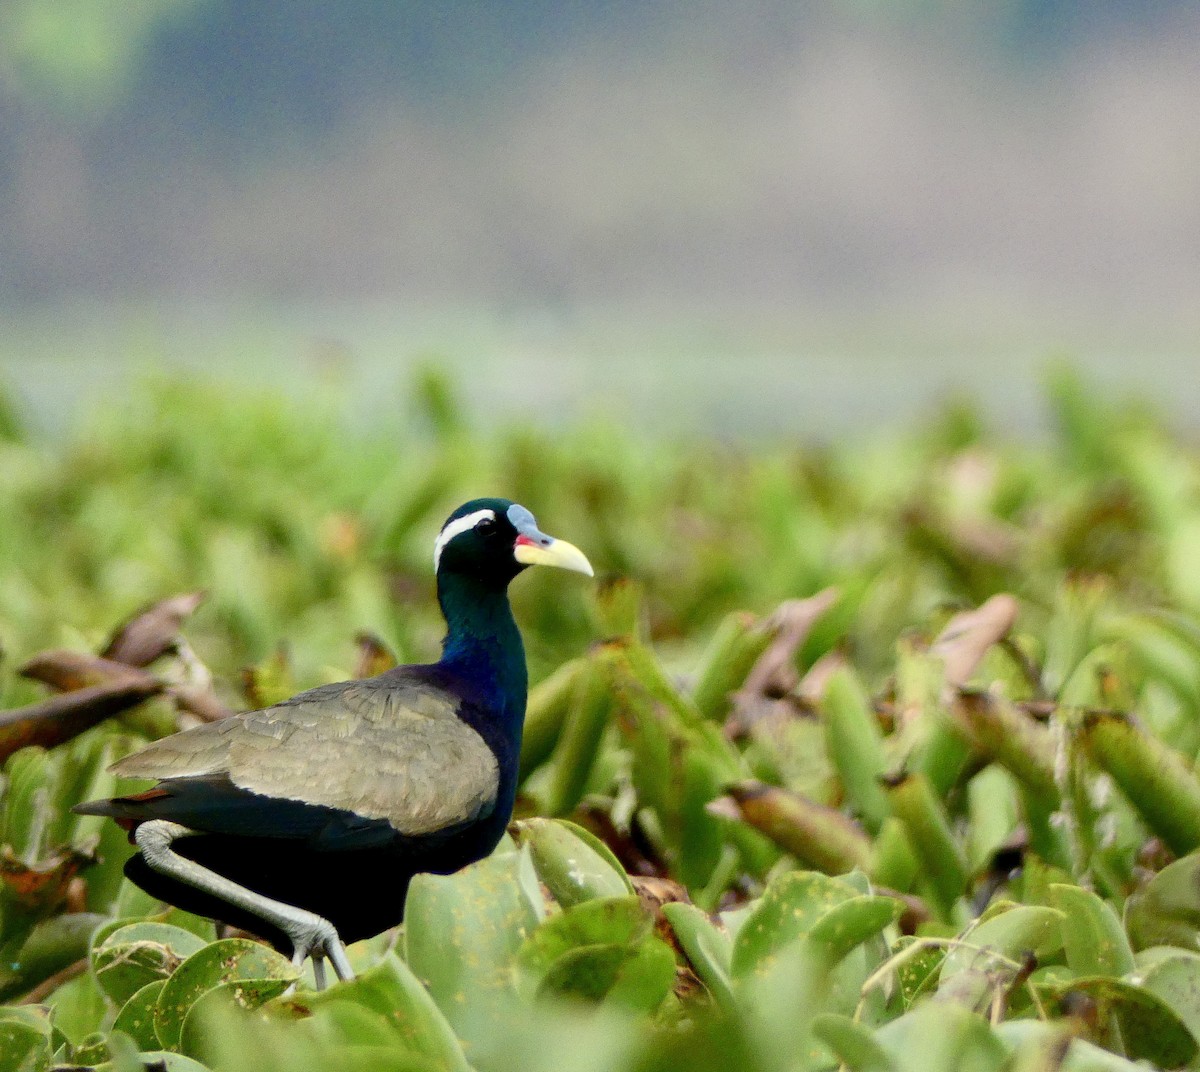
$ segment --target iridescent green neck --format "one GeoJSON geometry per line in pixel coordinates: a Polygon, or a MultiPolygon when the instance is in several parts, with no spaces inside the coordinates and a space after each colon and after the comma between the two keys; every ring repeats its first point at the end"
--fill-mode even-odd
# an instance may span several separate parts
{"type": "Polygon", "coordinates": [[[443,643],[442,664],[467,677],[495,697],[505,716],[520,723],[524,716],[527,688],[527,672],[523,643],[511,611],[506,589],[465,575],[438,573],[438,598],[449,629],[443,643]]]}

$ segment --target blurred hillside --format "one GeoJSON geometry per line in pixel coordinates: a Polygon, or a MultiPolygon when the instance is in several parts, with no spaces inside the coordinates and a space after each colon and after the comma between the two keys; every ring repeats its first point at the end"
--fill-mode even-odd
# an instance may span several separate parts
{"type": "Polygon", "coordinates": [[[573,308],[610,302],[669,308],[871,309],[1114,319],[1191,326],[1200,283],[1200,156],[1195,88],[1200,82],[1200,18],[1188,3],[829,4],[514,0],[481,4],[176,0],[9,1],[0,16],[0,301],[9,304],[85,294],[103,298],[361,299],[573,308]]]}

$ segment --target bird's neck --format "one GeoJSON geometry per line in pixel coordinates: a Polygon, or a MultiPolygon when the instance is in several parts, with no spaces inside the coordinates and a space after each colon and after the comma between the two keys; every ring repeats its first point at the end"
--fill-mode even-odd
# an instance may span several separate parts
{"type": "Polygon", "coordinates": [[[523,643],[512,614],[506,590],[459,574],[438,575],[438,597],[448,628],[440,664],[470,679],[489,694],[502,697],[504,710],[496,712],[518,733],[524,716],[527,690],[527,673],[523,643]]]}

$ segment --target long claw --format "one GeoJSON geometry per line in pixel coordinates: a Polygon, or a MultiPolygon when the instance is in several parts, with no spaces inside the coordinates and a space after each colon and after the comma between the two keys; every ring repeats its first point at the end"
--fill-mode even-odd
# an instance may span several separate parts
{"type": "Polygon", "coordinates": [[[319,953],[314,953],[312,958],[313,966],[314,983],[316,990],[321,991],[325,989],[327,984],[325,966],[325,957],[319,953]]]}

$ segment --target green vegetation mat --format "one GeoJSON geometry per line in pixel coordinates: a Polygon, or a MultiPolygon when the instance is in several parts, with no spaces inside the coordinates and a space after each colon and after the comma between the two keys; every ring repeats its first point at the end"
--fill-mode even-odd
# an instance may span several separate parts
{"type": "Polygon", "coordinates": [[[560,430],[473,430],[444,381],[426,374],[388,428],[349,429],[340,399],[290,401],[192,382],[158,381],[92,415],[69,444],[31,442],[9,406],[0,419],[0,755],[5,755],[0,850],[0,1071],[50,1068],[533,1072],[1098,1070],[1200,1065],[1200,454],[1144,409],[1096,398],[1064,372],[1047,391],[1056,431],[1048,443],[1013,443],[986,430],[967,407],[950,407],[907,436],[835,445],[644,442],[603,421],[560,430]],[[432,592],[431,540],[449,509],[478,493],[511,496],[592,558],[600,583],[526,575],[512,590],[533,678],[517,820],[494,856],[452,877],[418,877],[408,896],[406,926],[351,948],[358,979],[319,992],[271,949],[151,900],[120,876],[130,848],[115,824],[69,812],[75,802],[124,790],[105,768],[153,736],[323,682],[435,657],[442,630],[432,592]]]}

